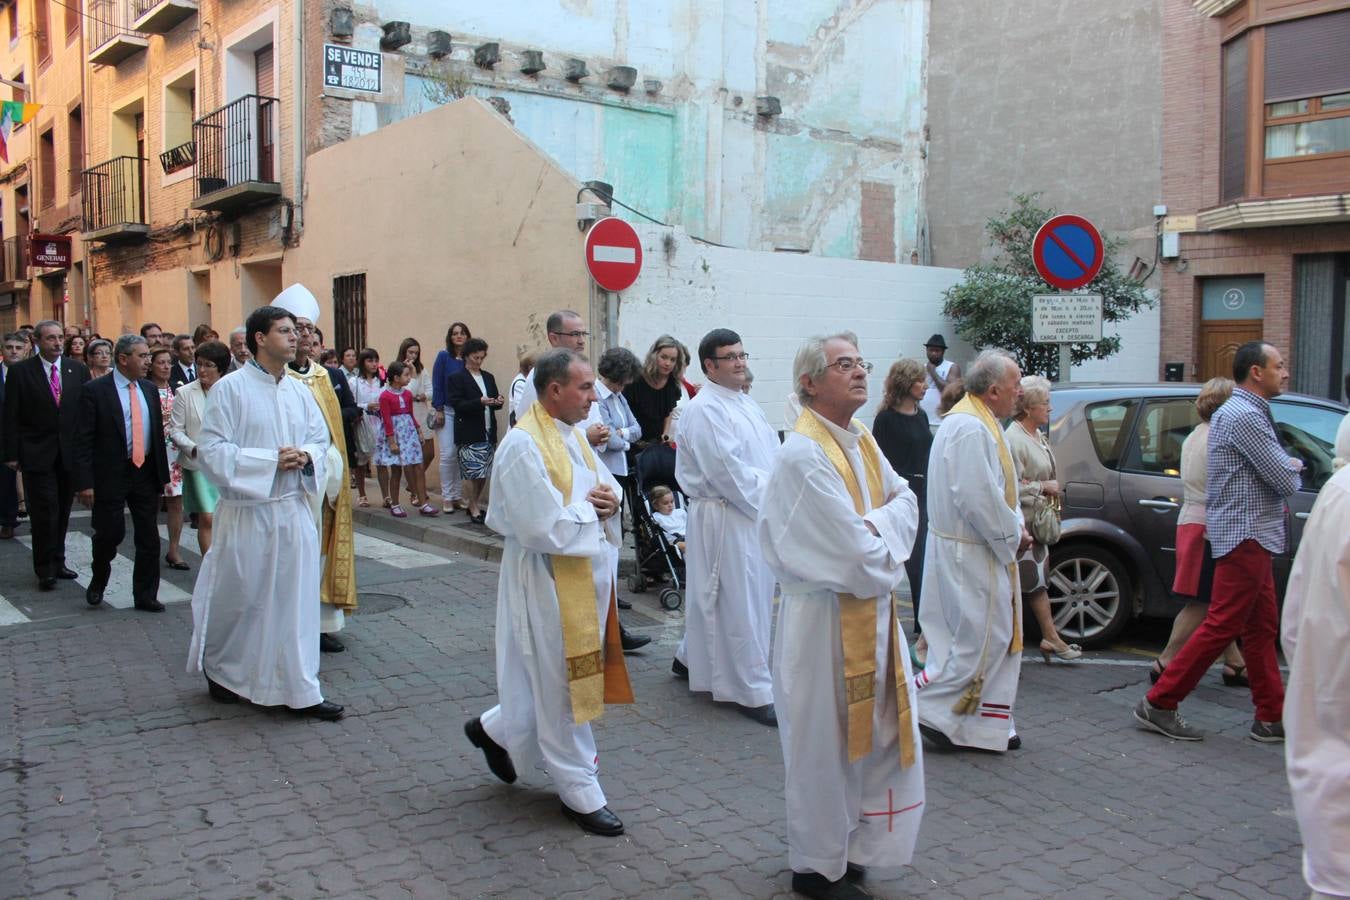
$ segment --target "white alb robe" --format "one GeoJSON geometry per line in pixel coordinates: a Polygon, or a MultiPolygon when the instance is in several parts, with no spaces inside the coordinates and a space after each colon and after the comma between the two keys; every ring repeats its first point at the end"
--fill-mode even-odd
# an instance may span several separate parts
{"type": "Polygon", "coordinates": [[[1282,644],[1291,668],[1284,701],[1287,771],[1296,815],[1304,843],[1303,872],[1310,889],[1334,897],[1350,897],[1350,651],[1350,497],[1350,467],[1344,467],[1323,486],[1305,529],[1290,575],[1282,618],[1282,644]]]}
{"type": "Polygon", "coordinates": [[[194,626],[187,671],[204,671],[213,681],[257,704],[305,708],[323,701],[318,679],[319,585],[321,574],[319,539],[310,510],[311,501],[322,493],[327,480],[328,430],[320,409],[307,388],[288,376],[278,380],[251,363],[225,376],[212,388],[198,442],[199,468],[220,491],[220,499],[214,517],[213,543],[201,564],[192,599],[194,626]],[[277,470],[278,449],[288,446],[299,448],[310,455],[314,474],[277,470]]]}
{"type": "MultiPolygon", "coordinates": [[[[766,560],[783,585],[774,652],[774,698],[785,763],[790,867],[797,872],[814,871],[834,881],[843,876],[848,862],[889,868],[910,863],[925,801],[921,742],[915,717],[911,728],[917,761],[905,770],[900,763],[897,696],[890,652],[891,593],[904,577],[903,564],[912,547],[918,523],[917,498],[882,457],[884,506],[872,509],[858,435],[820,419],[842,447],[860,487],[866,514],[859,516],[843,480],[815,441],[791,431],[780,450],[764,495],[757,531],[766,560]],[[838,593],[876,598],[876,691],[872,726],[873,752],[854,763],[849,762],[838,593]],[[875,536],[863,520],[877,528],[875,536]]],[[[917,707],[903,631],[899,651],[911,711],[917,707]]]]}
{"type": "Polygon", "coordinates": [[[1021,653],[1009,654],[1014,625],[1013,586],[1008,567],[1015,560],[1023,525],[1021,510],[1008,507],[995,438],[980,420],[969,414],[949,414],[941,423],[930,452],[927,504],[930,528],[926,549],[920,625],[929,647],[925,667],[918,677],[920,722],[945,734],[954,744],[1005,752],[1013,730],[1014,707],[1020,673],[1021,653]],[[952,710],[980,670],[982,656],[984,680],[979,708],[973,714],[957,714],[952,710]]]}
{"type": "MultiPolygon", "coordinates": [[[[308,496],[310,511],[317,531],[321,536],[323,532],[322,518],[327,505],[336,503],[340,491],[348,489],[344,479],[345,467],[342,452],[333,440],[326,426],[325,431],[330,436],[325,466],[326,478],[321,491],[308,496]]],[[[345,624],[345,615],[342,609],[320,599],[320,633],[331,634],[341,631],[345,624]]],[[[309,374],[310,368],[319,365],[311,359],[305,370],[305,374],[309,374]]],[[[321,547],[320,568],[321,574],[326,560],[321,547]]]]}
{"type": "Polygon", "coordinates": [[[759,406],[746,395],[709,381],[682,414],[675,470],[677,480],[689,499],[686,538],[686,631],[675,658],[688,667],[690,691],[711,691],[714,699],[756,709],[772,702],[773,691],[770,658],[774,577],[764,558],[754,529],[779,442],[759,406]]]}
{"type": "Polygon", "coordinates": [[[526,430],[513,427],[499,445],[494,460],[486,524],[505,538],[499,576],[496,634],[496,666],[499,704],[481,715],[481,724],[491,739],[509,750],[517,766],[543,761],[563,802],[576,812],[591,813],[607,804],[598,780],[598,756],[590,724],[575,725],[567,680],[559,605],[548,557],[552,554],[590,558],[601,635],[605,630],[613,584],[612,550],[621,542],[617,515],[601,522],[586,495],[599,481],[620,494],[617,484],[598,458],[592,475],[572,437],[573,427],[554,419],[571,459],[573,474],[571,497],[563,498],[548,477],[542,453],[526,430]]]}

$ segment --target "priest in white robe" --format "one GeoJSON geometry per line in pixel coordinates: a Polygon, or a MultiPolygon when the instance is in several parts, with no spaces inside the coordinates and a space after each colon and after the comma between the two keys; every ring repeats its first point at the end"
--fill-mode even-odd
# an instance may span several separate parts
{"type": "Polygon", "coordinates": [[[285,374],[286,364],[294,358],[298,334],[291,312],[267,305],[251,313],[246,324],[251,361],[213,386],[198,442],[199,468],[220,491],[212,545],[204,559],[192,596],[194,627],[187,670],[205,672],[212,697],[221,702],[249,701],[266,706],[284,705],[297,712],[328,720],[342,717],[343,707],[324,699],[318,680],[319,603],[315,603],[320,575],[319,539],[309,510],[312,499],[324,489],[329,441],[327,426],[309,390],[285,374]]]}
{"type": "Polygon", "coordinates": [[[774,696],[785,763],[789,853],[793,891],[812,897],[869,897],[858,886],[868,866],[897,867],[910,863],[925,804],[922,755],[908,647],[899,623],[893,591],[902,579],[919,520],[917,500],[905,481],[891,469],[868,430],[851,415],[866,402],[869,365],[860,357],[855,336],[847,333],[809,341],[797,354],[793,374],[804,409],[779,452],[763,498],[757,531],[767,561],[780,580],[782,597],[774,653],[774,696]]]}
{"type": "Polygon", "coordinates": [[[717,328],[702,339],[697,352],[708,381],[681,414],[675,474],[689,501],[686,541],[686,629],[672,667],[677,677],[688,678],[691,692],[711,692],[715,701],[736,703],[749,716],[766,725],[776,726],[770,661],[774,576],[766,563],[754,529],[779,441],[758,405],[744,393],[748,357],[737,332],[717,328]]]}
{"type": "Polygon", "coordinates": [[[1303,872],[1314,898],[1350,897],[1350,651],[1350,503],[1350,419],[1347,415],[1338,432],[1335,445],[1337,471],[1322,488],[1303,533],[1288,584],[1282,618],[1282,645],[1291,669],[1283,709],[1287,768],[1294,808],[1304,845],[1303,872]]]}
{"type": "Polygon", "coordinates": [[[924,669],[918,676],[920,722],[925,736],[942,748],[967,747],[1000,752],[1021,746],[1013,723],[1022,652],[1021,597],[1014,567],[1016,555],[1030,543],[1017,499],[1018,478],[999,422],[1011,415],[1020,392],[1020,369],[1012,358],[1000,350],[984,351],[965,375],[966,396],[942,421],[931,449],[927,489],[929,523],[920,624],[929,647],[924,669]]]}
{"type": "Polygon", "coordinates": [[[598,778],[598,754],[589,722],[601,715],[606,702],[633,702],[619,640],[612,552],[620,540],[618,487],[579,429],[595,400],[593,371],[583,357],[569,349],[554,349],[540,356],[533,374],[539,400],[525,411],[495,452],[487,525],[505,538],[499,577],[496,640],[498,704],[465,725],[466,736],[484,753],[490,770],[508,784],[516,780],[515,765],[542,761],[562,801],[562,813],[588,832],[612,837],[622,833],[623,824],[609,808],[598,778]]]}

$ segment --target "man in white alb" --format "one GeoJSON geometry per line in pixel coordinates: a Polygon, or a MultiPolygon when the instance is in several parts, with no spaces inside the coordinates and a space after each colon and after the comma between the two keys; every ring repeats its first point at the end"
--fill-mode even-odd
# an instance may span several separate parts
{"type": "Polygon", "coordinates": [[[605,702],[633,702],[619,641],[611,550],[620,542],[618,486],[578,429],[595,401],[593,370],[582,356],[568,349],[553,349],[540,356],[533,373],[538,400],[526,409],[495,451],[487,525],[505,538],[497,593],[496,662],[499,703],[465,725],[466,737],[484,752],[490,770],[507,784],[516,781],[515,762],[543,761],[562,802],[562,813],[587,831],[607,837],[622,834],[623,824],[609,808],[598,780],[598,754],[589,722],[602,714],[605,702]]]}
{"type": "Polygon", "coordinates": [[[947,345],[942,334],[934,333],[925,344],[925,351],[927,359],[926,370],[927,386],[920,405],[927,415],[930,422],[938,422],[938,411],[942,391],[953,381],[960,379],[962,375],[960,367],[952,361],[945,360],[947,345]]]}
{"type": "Polygon", "coordinates": [[[868,430],[851,415],[866,402],[869,365],[860,356],[855,335],[845,333],[811,340],[798,351],[792,372],[803,409],[779,453],[765,493],[757,530],[766,558],[783,586],[774,655],[774,693],[785,764],[789,846],[793,890],[811,897],[845,898],[871,896],[858,887],[867,866],[896,867],[910,863],[925,802],[922,758],[908,650],[892,593],[901,580],[919,520],[917,500],[904,479],[893,471],[868,430]]]}
{"type": "Polygon", "coordinates": [[[978,357],[965,379],[966,395],[943,419],[931,448],[928,478],[929,535],[926,551],[920,624],[929,646],[925,667],[917,677],[920,724],[924,735],[945,749],[960,746],[1001,752],[1021,746],[1012,721],[1022,655],[1021,596],[1015,569],[1016,555],[1031,544],[1017,499],[1018,479],[1000,422],[1011,415],[1020,393],[1020,368],[1008,354],[989,349],[978,357]]]}
{"type": "Polygon", "coordinates": [[[292,313],[269,305],[250,313],[246,325],[250,360],[240,369],[225,376],[212,388],[197,445],[199,470],[220,490],[212,544],[202,562],[192,599],[194,625],[187,671],[204,671],[212,698],[230,704],[242,698],[259,705],[287,706],[297,713],[331,721],[342,717],[344,707],[324,699],[318,680],[320,545],[310,508],[312,500],[323,494],[329,445],[328,427],[310,391],[286,373],[286,364],[295,358],[298,334],[292,313]]]}
{"type": "Polygon", "coordinates": [[[736,703],[748,716],[766,725],[775,726],[770,658],[774,575],[766,565],[754,531],[779,440],[758,405],[743,392],[748,358],[737,332],[716,328],[701,340],[697,353],[708,382],[681,414],[675,477],[690,500],[686,544],[687,585],[686,631],[671,668],[678,677],[688,678],[691,691],[710,691],[715,701],[736,703]]]}

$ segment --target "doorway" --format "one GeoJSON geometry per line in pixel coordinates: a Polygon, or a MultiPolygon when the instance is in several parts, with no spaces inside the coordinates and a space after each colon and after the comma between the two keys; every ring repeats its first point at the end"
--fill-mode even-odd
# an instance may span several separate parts
{"type": "Polygon", "coordinates": [[[1198,367],[1200,380],[1204,381],[1217,376],[1232,377],[1232,363],[1237,350],[1243,343],[1262,339],[1264,328],[1264,276],[1205,278],[1201,284],[1202,298],[1202,318],[1199,337],[1198,367]]]}

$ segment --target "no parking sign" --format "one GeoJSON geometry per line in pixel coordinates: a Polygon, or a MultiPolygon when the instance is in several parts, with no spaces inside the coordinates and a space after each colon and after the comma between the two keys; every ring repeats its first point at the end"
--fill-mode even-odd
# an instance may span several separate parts
{"type": "Polygon", "coordinates": [[[1062,290],[1074,290],[1087,284],[1099,273],[1103,263],[1103,243],[1099,232],[1087,219],[1074,215],[1057,215],[1048,220],[1036,233],[1033,243],[1033,260],[1038,272],[1046,282],[1062,290]]]}

